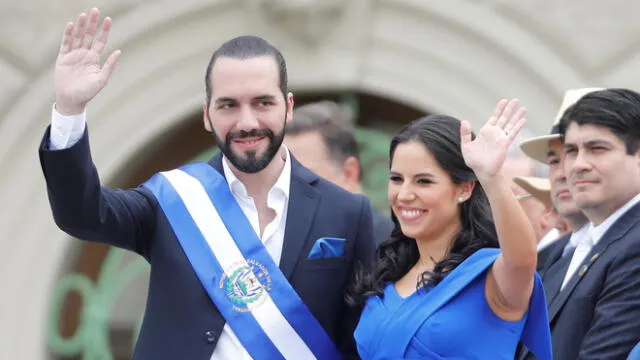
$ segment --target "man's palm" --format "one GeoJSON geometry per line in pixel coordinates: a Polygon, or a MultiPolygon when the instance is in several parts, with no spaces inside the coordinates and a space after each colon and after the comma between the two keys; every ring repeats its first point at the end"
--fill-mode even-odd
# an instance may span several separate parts
{"type": "Polygon", "coordinates": [[[103,22],[100,35],[95,37],[96,30],[99,13],[97,9],[92,9],[88,19],[84,13],[80,15],[76,24],[69,23],[65,30],[56,65],[54,77],[57,107],[59,111],[71,113],[81,112],[89,101],[99,93],[108,81],[120,53],[119,51],[114,51],[105,62],[104,66],[100,66],[100,59],[107,42],[111,24],[111,20],[107,17],[103,22]]]}
{"type": "Polygon", "coordinates": [[[100,57],[96,51],[84,49],[76,49],[59,57],[56,68],[56,90],[64,97],[73,99],[76,102],[85,104],[90,100],[103,88],[105,84],[100,73],[101,68],[99,63],[100,57]]]}

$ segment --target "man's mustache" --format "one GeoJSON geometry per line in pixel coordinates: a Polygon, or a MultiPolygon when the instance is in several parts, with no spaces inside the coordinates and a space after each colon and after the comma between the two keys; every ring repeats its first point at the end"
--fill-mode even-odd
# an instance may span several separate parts
{"type": "Polygon", "coordinates": [[[273,140],[274,134],[271,130],[267,129],[253,129],[249,131],[240,130],[242,131],[228,133],[226,137],[226,141],[229,142],[233,140],[240,139],[256,137],[267,137],[273,140]]]}

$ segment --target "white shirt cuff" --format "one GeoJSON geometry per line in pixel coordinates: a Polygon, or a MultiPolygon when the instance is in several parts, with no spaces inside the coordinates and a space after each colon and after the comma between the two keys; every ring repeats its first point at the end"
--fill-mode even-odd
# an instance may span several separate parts
{"type": "Polygon", "coordinates": [[[80,140],[84,133],[86,126],[86,110],[80,114],[68,116],[61,115],[56,109],[55,104],[53,104],[52,111],[49,148],[52,150],[60,150],[69,148],[76,144],[80,140]]]}

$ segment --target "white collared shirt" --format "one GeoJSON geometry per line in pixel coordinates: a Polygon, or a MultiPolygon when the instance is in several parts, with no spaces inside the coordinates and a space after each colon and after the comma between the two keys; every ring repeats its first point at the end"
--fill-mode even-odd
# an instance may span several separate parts
{"type": "Polygon", "coordinates": [[[575,272],[590,250],[593,245],[589,235],[590,226],[589,224],[585,224],[571,234],[567,247],[574,247],[575,249],[561,285],[560,290],[562,290],[571,277],[575,272]]]}
{"type": "Polygon", "coordinates": [[[570,245],[570,246],[575,247],[580,243],[580,239],[587,234],[590,228],[590,224],[589,223],[585,223],[579,228],[571,233],[569,241],[570,245]]]}
{"type": "Polygon", "coordinates": [[[559,237],[559,231],[555,228],[553,228],[547,232],[538,243],[537,246],[537,251],[539,252],[547,247],[556,241],[559,237]]]}
{"type": "MultiPolygon", "coordinates": [[[[258,211],[253,199],[247,194],[246,187],[232,172],[224,156],[222,161],[224,174],[234,197],[256,233],[277,265],[279,265],[283,247],[290,190],[291,174],[291,157],[288,149],[284,147],[286,155],[284,167],[274,186],[270,189],[267,198],[268,207],[274,210],[276,214],[273,220],[266,225],[264,232],[260,237],[258,211]]],[[[54,106],[52,110],[52,115],[50,137],[50,149],[55,150],[66,149],[77,143],[83,135],[86,125],[86,113],[72,116],[64,116],[58,113],[54,106]]],[[[252,359],[228,324],[226,322],[210,360],[247,360],[252,359]]]]}
{"type": "Polygon", "coordinates": [[[577,237],[574,243],[573,234],[570,240],[576,249],[573,255],[568,269],[566,273],[562,284],[561,289],[565,286],[578,268],[587,256],[590,251],[600,240],[610,227],[632,207],[640,202],[640,194],[638,194],[631,199],[608,217],[603,222],[597,226],[593,226],[593,222],[583,226],[580,230],[583,230],[583,235],[577,237]]]}
{"type": "MultiPolygon", "coordinates": [[[[286,158],[284,167],[274,186],[270,189],[267,199],[268,207],[275,211],[276,215],[272,221],[266,225],[263,235],[259,236],[275,263],[279,266],[284,240],[284,235],[286,224],[286,216],[288,209],[288,202],[290,190],[291,172],[291,163],[289,151],[285,146],[286,158]]],[[[224,174],[235,199],[250,222],[255,233],[260,234],[258,211],[253,200],[247,193],[246,187],[233,173],[224,156],[223,165],[224,174]]],[[[210,360],[221,360],[232,359],[245,360],[252,359],[230,327],[228,323],[226,323],[210,360]]]]}

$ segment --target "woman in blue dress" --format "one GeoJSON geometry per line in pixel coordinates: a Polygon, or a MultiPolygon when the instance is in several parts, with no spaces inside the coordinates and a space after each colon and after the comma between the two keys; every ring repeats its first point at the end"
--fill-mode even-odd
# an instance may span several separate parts
{"type": "Polygon", "coordinates": [[[372,269],[361,273],[348,297],[350,304],[365,307],[354,335],[360,356],[365,360],[382,359],[514,359],[519,343],[523,344],[542,360],[552,360],[550,333],[543,287],[536,273],[536,239],[531,225],[511,190],[511,180],[502,175],[501,169],[508,148],[525,123],[524,111],[515,100],[505,100],[498,103],[491,117],[474,138],[470,124],[447,116],[434,115],[416,120],[402,129],[391,141],[388,195],[395,227],[389,239],[379,245],[372,269]]]}

